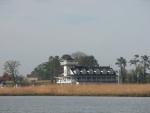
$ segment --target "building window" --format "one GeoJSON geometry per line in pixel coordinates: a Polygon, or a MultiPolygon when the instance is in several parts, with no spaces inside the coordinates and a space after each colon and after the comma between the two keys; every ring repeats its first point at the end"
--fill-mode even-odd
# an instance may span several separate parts
{"type": "Polygon", "coordinates": [[[84,77],[82,77],[82,81],[86,81],[86,78],[84,77]]]}
{"type": "Polygon", "coordinates": [[[91,81],[91,78],[89,77],[87,77],[87,81],[91,81]]]}
{"type": "Polygon", "coordinates": [[[103,80],[101,79],[103,78],[99,77],[96,79],[101,82],[103,80]]]}
{"type": "Polygon", "coordinates": [[[116,82],[116,78],[114,77],[111,78],[112,82],[116,82]]]}
{"type": "Polygon", "coordinates": [[[67,81],[70,81],[71,79],[71,77],[67,77],[67,81]]]}
{"type": "Polygon", "coordinates": [[[89,69],[87,70],[88,74],[93,74],[93,70],[91,69],[89,69]]]}
{"type": "Polygon", "coordinates": [[[101,70],[102,75],[103,74],[107,74],[107,73],[106,69],[102,69],[104,70],[101,70]]]}
{"type": "Polygon", "coordinates": [[[96,81],[96,77],[92,77],[92,81],[96,81]]]}
{"type": "Polygon", "coordinates": [[[110,74],[114,74],[114,73],[113,69],[110,69],[110,74]]]}
{"type": "Polygon", "coordinates": [[[80,73],[79,69],[74,69],[74,73],[76,74],[80,74],[80,73]]]}
{"type": "Polygon", "coordinates": [[[96,74],[100,74],[100,70],[99,69],[95,69],[94,72],[96,74]]]}
{"type": "Polygon", "coordinates": [[[106,82],[106,77],[103,77],[102,80],[104,82],[106,82]]]}
{"type": "Polygon", "coordinates": [[[86,69],[81,69],[80,73],[81,72],[83,74],[87,74],[86,71],[86,69]]]}
{"type": "Polygon", "coordinates": [[[79,77],[76,78],[78,79],[76,80],[81,81],[81,78],[79,77]]]}
{"type": "Polygon", "coordinates": [[[107,77],[107,81],[110,82],[111,82],[111,78],[109,77],[107,77]]]}

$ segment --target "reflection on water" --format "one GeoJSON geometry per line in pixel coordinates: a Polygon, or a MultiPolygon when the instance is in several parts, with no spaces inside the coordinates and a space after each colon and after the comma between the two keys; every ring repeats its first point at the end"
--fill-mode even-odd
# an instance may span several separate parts
{"type": "Polygon", "coordinates": [[[22,96],[18,96],[16,97],[11,96],[7,97],[0,97],[0,112],[3,113],[149,113],[150,109],[149,107],[150,103],[150,98],[146,98],[124,97],[78,97],[58,96],[26,96],[28,97],[22,96]]]}

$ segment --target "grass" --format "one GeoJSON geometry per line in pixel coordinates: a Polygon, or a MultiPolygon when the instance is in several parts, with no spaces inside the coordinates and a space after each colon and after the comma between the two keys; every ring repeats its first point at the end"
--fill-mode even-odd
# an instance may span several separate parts
{"type": "Polygon", "coordinates": [[[104,84],[100,85],[61,85],[42,85],[38,86],[22,87],[15,88],[13,87],[0,88],[0,95],[3,96],[40,96],[122,96],[139,97],[150,97],[150,84],[124,84],[120,85],[116,84],[104,84]]]}

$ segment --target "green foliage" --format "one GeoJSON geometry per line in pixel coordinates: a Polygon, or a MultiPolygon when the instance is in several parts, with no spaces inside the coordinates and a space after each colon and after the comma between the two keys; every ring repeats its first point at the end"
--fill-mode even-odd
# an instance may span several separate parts
{"type": "Polygon", "coordinates": [[[127,64],[126,58],[125,60],[123,57],[119,57],[121,58],[117,58],[116,66],[117,64],[118,66],[119,67],[125,69],[125,68],[127,64]]]}
{"type": "Polygon", "coordinates": [[[131,71],[127,71],[125,78],[126,78],[125,81],[127,83],[136,83],[137,81],[136,77],[137,79],[135,72],[135,70],[129,70],[131,71]]]}
{"type": "Polygon", "coordinates": [[[125,82],[126,78],[125,74],[126,76],[126,69],[125,68],[127,64],[126,58],[125,60],[123,57],[119,57],[121,58],[117,58],[116,66],[117,64],[119,68],[120,67],[119,73],[122,78],[122,82],[125,82]]]}
{"type": "Polygon", "coordinates": [[[137,68],[137,64],[141,61],[137,58],[139,58],[139,55],[134,55],[134,59],[133,59],[129,61],[130,65],[135,65],[137,68]]]}
{"type": "Polygon", "coordinates": [[[95,56],[90,55],[92,56],[82,56],[77,59],[79,67],[80,66],[86,66],[99,67],[99,65],[97,61],[94,57],[95,56]]]}
{"type": "MultiPolygon", "coordinates": [[[[94,56],[90,55],[86,55],[85,53],[81,52],[77,51],[79,52],[72,53],[71,55],[65,54],[60,58],[59,56],[54,56],[56,57],[50,56],[48,61],[37,66],[34,70],[34,72],[38,75],[39,79],[44,80],[49,80],[49,79],[53,81],[54,80],[54,76],[57,76],[63,73],[63,68],[60,64],[60,60],[75,60],[77,61],[79,66],[88,66],[99,67],[99,65],[97,61],[94,56]]],[[[148,74],[147,75],[146,70],[149,69],[150,63],[149,56],[145,55],[140,57],[142,58],[140,59],[139,55],[134,55],[134,57],[133,59],[129,61],[130,65],[134,65],[135,67],[134,69],[127,71],[129,70],[126,70],[127,63],[126,59],[122,57],[118,58],[115,64],[120,68],[119,73],[121,77],[122,75],[122,82],[125,83],[150,83],[150,74],[148,74]]]]}
{"type": "Polygon", "coordinates": [[[40,80],[50,80],[48,79],[52,80],[53,83],[53,81],[55,76],[57,76],[61,74],[62,72],[63,74],[63,68],[60,64],[60,60],[73,60],[73,59],[77,60],[80,66],[94,66],[98,67],[99,66],[96,59],[95,60],[94,56],[90,55],[92,56],[85,55],[85,54],[81,52],[76,52],[78,53],[73,53],[74,57],[72,56],[71,58],[71,55],[65,54],[60,58],[59,56],[54,56],[56,57],[50,56],[48,61],[39,65],[34,69],[34,73],[36,73],[36,74],[40,80]]]}
{"type": "Polygon", "coordinates": [[[54,56],[56,57],[50,56],[48,62],[43,63],[37,66],[34,70],[34,71],[39,78],[39,79],[44,80],[49,80],[49,79],[53,80],[55,75],[56,76],[57,76],[61,74],[62,70],[62,68],[60,64],[60,60],[59,56],[54,56]]]}
{"type": "Polygon", "coordinates": [[[143,56],[141,56],[142,61],[141,62],[143,66],[143,76],[145,82],[146,80],[146,69],[149,69],[150,63],[149,56],[145,55],[143,56]]]}
{"type": "MultiPolygon", "coordinates": [[[[47,64],[49,72],[48,74],[52,75],[51,76],[51,78],[49,79],[54,80],[54,76],[57,76],[61,74],[63,69],[62,68],[60,64],[60,60],[59,56],[57,56],[49,58],[48,64],[47,64]]],[[[52,82],[53,82],[53,81],[52,80],[52,82]]]]}
{"type": "Polygon", "coordinates": [[[150,83],[150,74],[147,74],[146,77],[146,82],[149,83],[150,83]]]}
{"type": "Polygon", "coordinates": [[[64,60],[73,60],[71,56],[67,54],[63,55],[61,58],[64,60]]]}
{"type": "Polygon", "coordinates": [[[141,55],[141,60],[139,60],[139,55],[135,55],[134,57],[135,58],[129,61],[130,64],[135,66],[135,69],[134,69],[136,77],[138,78],[136,78],[137,82],[138,83],[146,83],[148,78],[147,77],[146,70],[149,69],[150,63],[149,56],[146,55],[142,56],[141,55]]]}
{"type": "Polygon", "coordinates": [[[34,71],[40,80],[41,79],[48,79],[47,76],[48,76],[47,73],[48,69],[47,71],[47,63],[43,63],[39,65],[34,69],[34,71]]]}

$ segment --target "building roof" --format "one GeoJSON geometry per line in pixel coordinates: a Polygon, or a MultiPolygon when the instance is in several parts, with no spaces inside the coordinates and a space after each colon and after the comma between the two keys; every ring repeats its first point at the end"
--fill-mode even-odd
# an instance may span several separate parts
{"type": "Polygon", "coordinates": [[[104,66],[96,67],[92,67],[78,66],[73,67],[75,68],[70,68],[71,70],[74,74],[74,75],[79,76],[95,76],[93,75],[98,76],[109,76],[107,75],[111,76],[115,76],[114,75],[116,76],[116,72],[111,68],[109,67],[111,66],[104,66]],[[86,71],[86,72],[91,69],[93,72],[92,74],[90,73],[83,74],[81,71],[83,70],[84,68],[86,71]],[[75,70],[78,69],[79,71],[79,73],[78,74],[74,73],[74,69],[75,70]],[[99,69],[100,73],[99,71],[99,74],[94,72],[95,70],[99,69]],[[103,72],[105,69],[106,73],[104,74],[103,72]],[[109,72],[112,71],[112,73],[109,72]]]}
{"type": "MultiPolygon", "coordinates": [[[[64,77],[117,77],[117,75],[115,74],[84,74],[86,75],[80,74],[75,74],[77,75],[73,75],[63,76],[64,77]]],[[[60,75],[59,77],[61,77],[60,75]]]]}
{"type": "Polygon", "coordinates": [[[85,66],[76,66],[73,68],[70,69],[79,69],[80,70],[84,68],[84,69],[88,70],[89,69],[94,69],[92,70],[97,69],[101,69],[99,70],[106,69],[106,70],[113,69],[109,67],[111,66],[103,66],[97,67],[85,66]]]}

